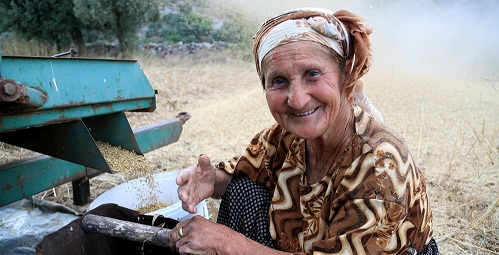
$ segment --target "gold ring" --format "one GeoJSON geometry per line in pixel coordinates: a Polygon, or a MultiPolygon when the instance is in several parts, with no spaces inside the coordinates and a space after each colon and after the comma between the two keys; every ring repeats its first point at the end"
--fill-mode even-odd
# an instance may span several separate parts
{"type": "Polygon", "coordinates": [[[182,239],[184,237],[183,228],[181,228],[183,227],[179,228],[178,233],[178,234],[182,239]]]}

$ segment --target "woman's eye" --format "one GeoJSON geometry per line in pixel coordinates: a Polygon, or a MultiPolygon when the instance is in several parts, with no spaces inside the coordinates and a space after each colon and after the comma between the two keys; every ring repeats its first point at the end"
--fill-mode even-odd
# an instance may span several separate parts
{"type": "Polygon", "coordinates": [[[319,71],[315,70],[312,70],[308,72],[308,77],[314,78],[320,75],[319,71]]]}
{"type": "Polygon", "coordinates": [[[272,80],[272,82],[271,87],[276,88],[281,88],[285,86],[286,84],[286,80],[282,78],[276,78],[272,80]]]}

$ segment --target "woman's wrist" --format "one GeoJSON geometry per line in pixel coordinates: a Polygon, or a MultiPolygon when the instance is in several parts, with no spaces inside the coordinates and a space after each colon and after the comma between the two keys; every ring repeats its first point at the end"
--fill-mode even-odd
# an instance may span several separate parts
{"type": "Polygon", "coordinates": [[[225,171],[219,169],[215,169],[215,178],[214,191],[211,197],[211,198],[218,199],[222,197],[225,192],[227,186],[230,182],[231,181],[233,176],[225,171]]]}

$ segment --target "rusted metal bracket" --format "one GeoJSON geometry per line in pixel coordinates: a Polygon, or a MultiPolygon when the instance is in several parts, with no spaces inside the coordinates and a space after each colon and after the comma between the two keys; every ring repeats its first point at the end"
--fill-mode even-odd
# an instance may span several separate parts
{"type": "Polygon", "coordinates": [[[38,108],[42,106],[46,103],[47,99],[47,95],[43,91],[25,86],[20,84],[14,80],[10,79],[0,78],[0,101],[3,105],[0,109],[0,113],[13,110],[25,108],[38,108]]]}

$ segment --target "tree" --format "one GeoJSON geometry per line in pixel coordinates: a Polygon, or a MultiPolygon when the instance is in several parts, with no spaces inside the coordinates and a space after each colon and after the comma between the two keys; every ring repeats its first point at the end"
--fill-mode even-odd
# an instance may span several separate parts
{"type": "Polygon", "coordinates": [[[132,44],[132,40],[136,37],[136,33],[143,24],[147,21],[153,21],[159,18],[158,2],[153,0],[148,1],[138,0],[74,0],[75,8],[75,15],[81,19],[86,26],[105,31],[112,31],[112,34],[118,42],[118,48],[120,52],[126,54],[132,44]]]}
{"type": "Polygon", "coordinates": [[[212,30],[211,25],[211,21],[208,19],[192,13],[185,14],[179,13],[170,13],[163,16],[157,23],[153,23],[149,25],[148,30],[146,34],[146,38],[159,37],[164,39],[168,42],[176,43],[181,41],[186,43],[197,42],[202,42],[206,41],[210,38],[210,34],[212,30]]]}
{"type": "Polygon", "coordinates": [[[34,39],[44,43],[55,43],[59,51],[68,46],[73,42],[77,47],[80,52],[84,51],[84,43],[82,33],[82,24],[73,12],[74,5],[72,1],[60,0],[46,0],[42,1],[36,0],[1,0],[0,5],[0,27],[2,31],[7,31],[12,32],[22,38],[30,40],[34,39]]]}

